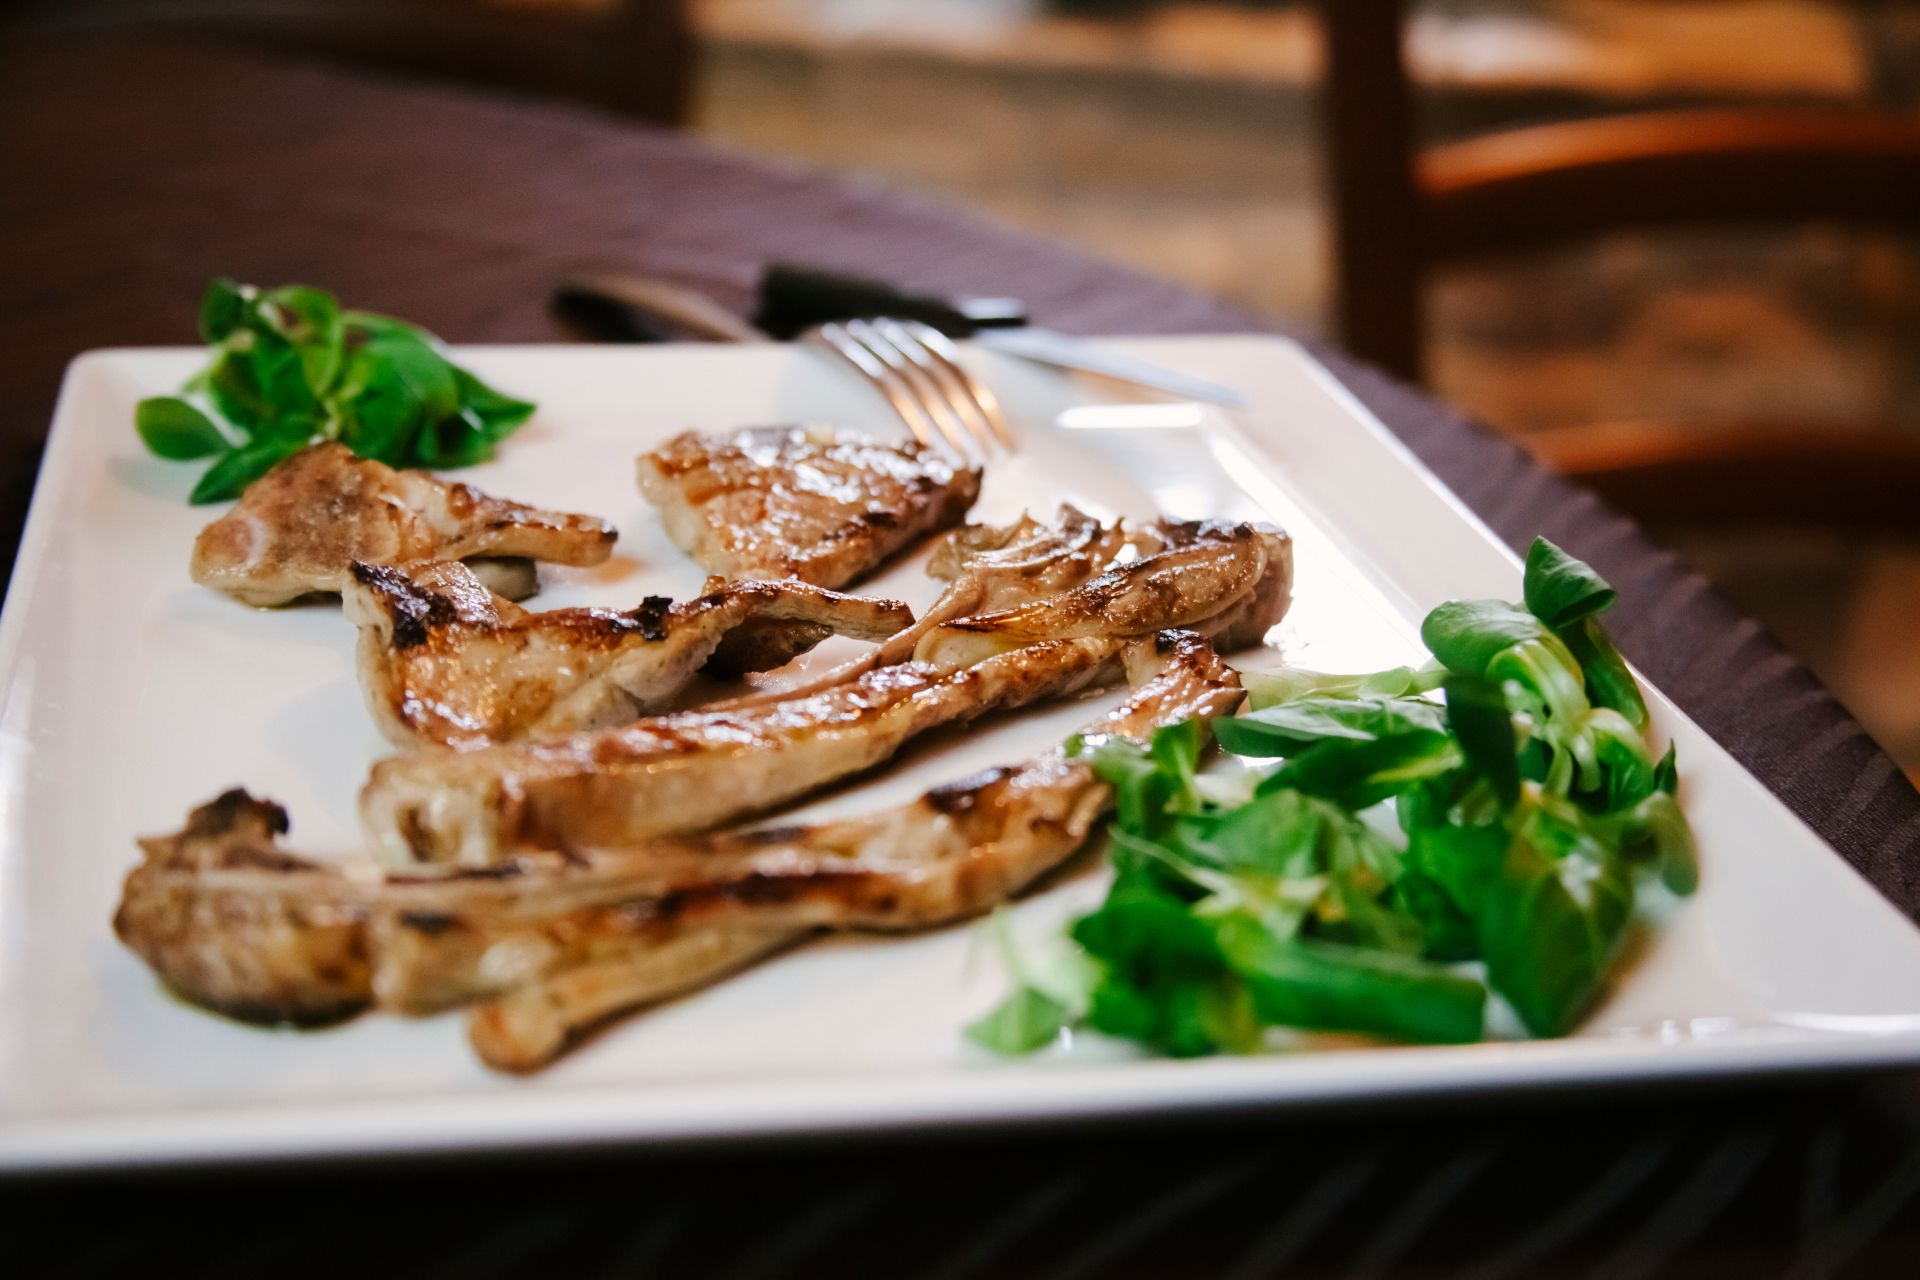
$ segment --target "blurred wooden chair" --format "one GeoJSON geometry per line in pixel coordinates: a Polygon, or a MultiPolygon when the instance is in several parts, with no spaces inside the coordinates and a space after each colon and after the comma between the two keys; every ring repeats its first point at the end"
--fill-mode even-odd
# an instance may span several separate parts
{"type": "Polygon", "coordinates": [[[688,116],[693,47],[684,0],[17,0],[0,8],[9,16],[80,31],[178,33],[252,43],[341,61],[588,103],[657,123],[679,126],[688,116]]]}
{"type": "MultiPolygon", "coordinates": [[[[1317,0],[1327,48],[1324,105],[1335,245],[1336,309],[1340,339],[1353,353],[1404,377],[1419,380],[1425,365],[1422,289],[1429,271],[1444,264],[1554,245],[1617,229],[1681,225],[1816,221],[1920,231],[1920,121],[1870,111],[1675,109],[1510,129],[1425,149],[1416,145],[1403,43],[1406,0],[1317,0]]],[[[1691,524],[1740,520],[1802,520],[1834,526],[1920,534],[1920,430],[1701,424],[1613,423],[1527,433],[1521,443],[1645,520],[1691,524]]]]}

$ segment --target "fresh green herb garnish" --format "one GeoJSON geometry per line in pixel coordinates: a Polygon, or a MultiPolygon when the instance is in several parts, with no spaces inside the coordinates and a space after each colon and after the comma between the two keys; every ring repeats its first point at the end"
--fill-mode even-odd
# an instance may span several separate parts
{"type": "Polygon", "coordinates": [[[211,349],[211,361],[177,396],[144,399],[136,408],[135,428],[152,453],[173,460],[215,459],[190,495],[195,504],[231,499],[277,463],[311,443],[335,439],[361,455],[397,467],[454,468],[491,459],[496,445],[532,415],[534,405],[499,394],[445,358],[434,336],[412,325],[372,313],[342,310],[330,293],[300,285],[263,290],[222,279],[211,283],[202,303],[198,328],[211,349]]]}
{"type": "Polygon", "coordinates": [[[1645,702],[1596,616],[1614,603],[1615,591],[1587,566],[1540,538],[1526,560],[1524,603],[1455,601],[1432,611],[1421,629],[1435,663],[1352,677],[1292,670],[1247,677],[1253,710],[1210,726],[1221,747],[1240,756],[1277,760],[1249,786],[1216,789],[1195,776],[1207,729],[1197,721],[1161,730],[1146,747],[1123,739],[1072,745],[1116,791],[1111,888],[1103,904],[1068,930],[1077,983],[1036,983],[1008,947],[1019,990],[969,1031],[972,1038],[1002,1053],[1032,1052],[1076,1024],[1178,1056],[1254,1050],[1274,1027],[1366,1034],[1404,1042],[1457,1043],[1482,1039],[1489,995],[1501,997],[1534,1036],[1568,1033],[1596,1000],[1633,922],[1638,882],[1655,878],[1680,895],[1698,883],[1692,836],[1675,798],[1678,780],[1672,748],[1657,762],[1647,747],[1645,702]]]}

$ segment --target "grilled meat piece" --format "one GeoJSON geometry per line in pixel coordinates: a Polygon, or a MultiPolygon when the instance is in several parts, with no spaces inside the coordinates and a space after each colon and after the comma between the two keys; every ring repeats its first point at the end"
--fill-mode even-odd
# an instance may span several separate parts
{"type": "Polygon", "coordinates": [[[751,428],[721,438],[686,432],[638,460],[638,480],[642,494],[660,510],[668,536],[710,573],[736,579],[791,577],[835,589],[853,582],[920,537],[959,522],[978,496],[981,472],[955,467],[937,452],[917,444],[884,442],[829,428],[751,428]]]}
{"type": "Polygon", "coordinates": [[[474,1006],[468,1018],[469,1042],[482,1061],[497,1070],[525,1074],[545,1067],[591,1030],[641,1006],[651,1006],[710,985],[804,938],[805,932],[782,927],[760,928],[663,930],[643,945],[628,945],[609,957],[567,968],[474,1006]]]}
{"type": "Polygon", "coordinates": [[[1063,504],[1052,526],[1027,515],[1007,526],[967,526],[949,533],[937,544],[928,564],[928,573],[950,584],[916,625],[901,632],[868,653],[796,685],[759,690],[716,705],[732,709],[811,694],[839,685],[877,668],[910,660],[922,634],[941,622],[973,613],[1036,599],[1084,583],[1110,564],[1126,545],[1127,536],[1118,523],[1108,526],[1068,504],[1063,504]]]}
{"type": "Polygon", "coordinates": [[[242,1020],[320,1025],[352,1016],[372,1002],[371,965],[365,937],[372,893],[334,868],[289,854],[277,848],[277,837],[288,831],[287,816],[279,806],[234,789],[192,812],[185,829],[171,836],[142,839],[143,863],[128,876],[113,924],[117,937],[146,961],[171,989],[192,1002],[242,1020]]]}
{"type": "Polygon", "coordinates": [[[663,834],[702,830],[788,801],[886,761],[909,740],[936,727],[1079,690],[1110,677],[1123,640],[1089,639],[1030,645],[954,673],[913,662],[886,667],[824,692],[741,710],[695,710],[654,717],[615,729],[465,751],[431,748],[377,763],[361,796],[361,817],[370,845],[389,868],[486,867],[524,852],[632,842],[663,834]]]}
{"type": "Polygon", "coordinates": [[[1291,599],[1292,549],[1290,538],[1272,526],[1162,520],[1105,524],[1064,503],[1051,526],[1027,515],[1007,526],[967,526],[946,536],[931,556],[928,572],[950,584],[916,623],[868,653],[795,686],[752,693],[719,705],[734,709],[817,692],[881,667],[915,659],[953,667],[1040,635],[1149,634],[1168,626],[1200,630],[1228,651],[1257,643],[1284,614],[1291,599]],[[1185,579],[1190,572],[1212,576],[1209,584],[1185,579]],[[1233,579],[1246,589],[1234,595],[1233,579]]]}
{"type": "Polygon", "coordinates": [[[1274,528],[1242,523],[1160,521],[1143,531],[1155,551],[1068,589],[921,627],[912,652],[915,660],[950,669],[969,665],[990,655],[1039,640],[1118,635],[1146,636],[1167,628],[1191,628],[1211,635],[1224,630],[1223,649],[1255,644],[1284,613],[1290,601],[1292,554],[1290,538],[1274,528]]]}
{"type": "MultiPolygon", "coordinates": [[[[644,892],[655,918],[681,926],[801,925],[889,930],[924,927],[980,912],[1016,893],[1080,844],[1111,798],[1088,764],[1059,748],[1015,766],[996,768],[929,791],[910,804],[864,817],[815,824],[652,840],[632,847],[597,847],[578,851],[579,878],[619,884],[626,910],[644,892]]],[[[1125,663],[1138,690],[1123,706],[1085,728],[1081,736],[1092,744],[1112,735],[1145,738],[1158,725],[1229,713],[1241,699],[1239,678],[1205,639],[1192,632],[1171,631],[1126,645],[1125,663]]]]}
{"type": "MultiPolygon", "coordinates": [[[[604,882],[604,900],[543,924],[543,935],[594,939],[594,957],[508,990],[473,1009],[469,1038],[480,1058],[498,1069],[521,1072],[542,1068],[584,1033],[609,1018],[707,984],[822,927],[894,931],[932,926],[991,909],[1027,887],[1078,850],[1112,803],[1112,792],[1087,765],[1058,750],[933,790],[899,808],[839,822],[658,842],[632,850],[592,851],[580,875],[604,882]],[[623,951],[611,940],[624,930],[634,941],[623,951]]],[[[1122,707],[1088,727],[1085,736],[1146,739],[1160,726],[1231,712],[1242,697],[1237,674],[1197,635],[1171,633],[1130,647],[1129,668],[1162,666],[1122,707]]]]}
{"type": "Polygon", "coordinates": [[[448,482],[422,471],[397,471],[379,462],[358,457],[343,445],[329,441],[300,451],[254,482],[231,510],[204,529],[196,540],[190,569],[193,580],[257,606],[280,605],[310,594],[344,591],[354,562],[388,564],[427,559],[471,560],[490,588],[508,598],[522,598],[537,589],[533,559],[586,567],[606,561],[617,535],[610,524],[591,516],[552,512],[489,496],[465,484],[448,482]]]}
{"type": "MultiPolygon", "coordinates": [[[[819,687],[750,705],[711,707],[547,742],[508,744],[465,753],[427,751],[378,763],[361,795],[361,814],[370,844],[386,864],[401,869],[436,864],[484,867],[532,847],[562,850],[704,829],[780,804],[889,759],[906,741],[936,726],[1074,691],[1110,677],[1121,645],[1171,626],[1259,635],[1280,618],[1288,602],[1290,548],[1282,535],[1244,525],[1179,526],[1176,545],[1122,566],[1080,587],[977,619],[953,619],[919,635],[912,660],[889,662],[819,687]]],[[[887,659],[916,633],[911,630],[880,647],[887,659]]]]}
{"type": "MultiPolygon", "coordinates": [[[[613,1015],[705,984],[820,927],[912,928],[983,910],[1031,883],[1081,845],[1111,798],[1087,766],[1054,750],[1024,764],[933,790],[900,809],[814,826],[649,842],[633,847],[588,850],[568,864],[522,863],[446,877],[375,879],[304,860],[278,848],[286,817],[277,807],[233,791],[194,813],[182,833],[141,841],[146,857],[126,882],[115,931],[169,986],[189,1000],[254,1021],[315,1022],[346,1016],[368,1006],[421,1014],[477,1001],[469,1034],[486,1062],[521,1071],[543,1065],[587,1028],[613,1015]]],[[[1145,739],[1157,726],[1230,711],[1240,696],[1237,678],[1199,637],[1171,634],[1128,646],[1127,667],[1140,686],[1126,704],[1087,731],[1145,739]]]]}
{"type": "Polygon", "coordinates": [[[610,726],[664,710],[701,669],[724,675],[781,664],[835,632],[868,640],[883,640],[913,622],[911,610],[899,602],[848,596],[792,580],[730,584],[712,580],[709,593],[683,604],[652,596],[630,612],[580,607],[531,613],[495,596],[459,561],[429,561],[396,567],[355,563],[344,597],[346,615],[360,627],[359,668],[368,703],[384,734],[402,748],[429,744],[468,747],[610,726]]]}

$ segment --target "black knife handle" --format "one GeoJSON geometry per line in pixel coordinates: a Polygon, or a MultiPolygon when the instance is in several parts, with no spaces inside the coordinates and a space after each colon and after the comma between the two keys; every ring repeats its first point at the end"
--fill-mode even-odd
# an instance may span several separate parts
{"type": "Polygon", "coordinates": [[[790,338],[813,326],[830,321],[883,316],[921,321],[952,337],[967,337],[980,328],[1024,324],[1025,312],[1018,300],[977,298],[955,299],[911,293],[886,283],[849,274],[789,263],[768,265],[760,282],[759,305],[752,323],[776,337],[790,338]]]}
{"type": "Polygon", "coordinates": [[[623,301],[593,289],[564,283],[553,292],[550,301],[553,313],[586,338],[594,341],[621,343],[657,343],[673,341],[674,334],[668,325],[623,301]]]}

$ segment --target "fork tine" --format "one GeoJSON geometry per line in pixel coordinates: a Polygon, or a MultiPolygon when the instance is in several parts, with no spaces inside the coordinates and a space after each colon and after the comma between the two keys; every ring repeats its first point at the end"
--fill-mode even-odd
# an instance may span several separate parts
{"type": "Polygon", "coordinates": [[[952,449],[964,460],[970,462],[977,461],[968,425],[956,410],[949,396],[911,349],[914,345],[909,338],[904,346],[892,340],[883,321],[856,319],[846,322],[845,331],[897,375],[910,390],[923,412],[936,424],[952,449]]]}
{"type": "Polygon", "coordinates": [[[983,446],[989,449],[996,440],[1009,453],[1016,451],[1016,441],[999,401],[991,388],[966,369],[955,346],[947,336],[934,326],[918,321],[906,320],[892,322],[923,349],[931,365],[948,385],[949,396],[968,418],[983,446]]]}
{"type": "MultiPolygon", "coordinates": [[[[994,433],[981,408],[953,367],[927,344],[912,323],[889,317],[872,321],[875,330],[918,369],[920,374],[938,396],[948,412],[969,436],[968,446],[981,461],[992,454],[994,433]]],[[[937,332],[929,326],[923,326],[929,332],[937,332]]]]}
{"type": "Polygon", "coordinates": [[[918,441],[928,448],[939,449],[941,435],[919,400],[905,388],[887,364],[851,335],[844,324],[832,321],[811,331],[806,339],[824,348],[853,366],[884,396],[918,441]]]}

